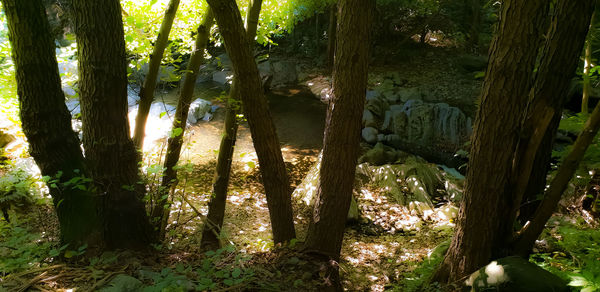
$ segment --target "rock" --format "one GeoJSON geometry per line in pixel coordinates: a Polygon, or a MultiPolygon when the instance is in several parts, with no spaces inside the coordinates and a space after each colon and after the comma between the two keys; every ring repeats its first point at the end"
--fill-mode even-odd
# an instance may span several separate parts
{"type": "Polygon", "coordinates": [[[197,99],[191,103],[189,111],[187,120],[189,124],[194,124],[198,122],[198,120],[202,119],[209,122],[212,117],[211,110],[212,110],[211,106],[211,102],[201,99],[197,99]]]}
{"type": "Polygon", "coordinates": [[[380,93],[374,90],[367,90],[366,95],[366,100],[369,101],[379,96],[380,94],[380,93]]]}
{"type": "Polygon", "coordinates": [[[228,84],[232,81],[233,77],[233,73],[234,72],[225,70],[223,71],[218,71],[214,72],[212,76],[212,80],[216,82],[225,85],[223,84],[228,84]]]}
{"type": "Polygon", "coordinates": [[[332,89],[330,88],[323,88],[319,94],[319,97],[322,102],[328,104],[330,100],[332,97],[332,89]]]}
{"type": "Polygon", "coordinates": [[[368,163],[375,166],[382,165],[395,162],[398,156],[398,154],[396,150],[392,148],[381,143],[377,143],[373,148],[367,151],[364,155],[359,158],[359,163],[368,163]]]}
{"type": "Polygon", "coordinates": [[[448,220],[457,218],[459,209],[455,206],[452,204],[448,204],[443,206],[436,209],[437,216],[441,219],[444,220],[448,220]]]}
{"type": "Polygon", "coordinates": [[[520,291],[525,292],[529,291],[533,292],[538,291],[570,291],[566,282],[559,277],[547,271],[523,258],[516,256],[510,256],[493,261],[484,267],[472,274],[465,282],[467,286],[472,287],[472,291],[520,291]]]}
{"type": "Polygon", "coordinates": [[[281,86],[295,84],[297,80],[296,62],[290,61],[279,61],[272,63],[272,67],[273,79],[271,83],[272,87],[279,87],[281,86]]]}
{"type": "Polygon", "coordinates": [[[378,133],[377,129],[376,129],[372,127],[367,127],[362,130],[362,136],[365,141],[369,143],[373,143],[377,142],[377,137],[378,133]]]}
{"type": "Polygon", "coordinates": [[[100,292],[127,292],[131,291],[133,292],[138,291],[142,291],[144,287],[143,283],[139,280],[135,278],[128,275],[123,274],[119,274],[114,277],[107,285],[99,289],[100,292]]]}
{"type": "Polygon", "coordinates": [[[226,53],[225,53],[218,55],[215,59],[217,63],[221,68],[229,70],[232,68],[232,63],[230,59],[226,53]]]}
{"type": "Polygon", "coordinates": [[[382,126],[380,130],[385,131],[392,131],[391,124],[392,126],[392,111],[390,110],[384,112],[384,120],[382,126]]]}
{"type": "Polygon", "coordinates": [[[4,148],[5,147],[16,140],[16,137],[12,135],[7,133],[2,129],[0,129],[0,148],[4,148]]]}
{"type": "Polygon", "coordinates": [[[391,104],[396,103],[396,102],[399,98],[397,94],[392,90],[387,90],[382,93],[383,97],[385,97],[387,101],[391,104]]]}
{"type": "Polygon", "coordinates": [[[127,87],[127,91],[128,107],[130,108],[138,104],[139,102],[139,93],[138,93],[140,89],[135,89],[131,86],[129,86],[127,87]]]}
{"type": "Polygon", "coordinates": [[[377,122],[372,112],[366,109],[363,112],[362,122],[363,126],[377,128],[377,122]]]}
{"type": "Polygon", "coordinates": [[[66,105],[71,114],[71,116],[74,116],[80,114],[81,112],[79,100],[77,98],[73,98],[71,99],[67,99],[65,102],[66,105]]]}
{"type": "Polygon", "coordinates": [[[367,102],[365,108],[371,111],[374,115],[379,117],[383,117],[386,111],[390,109],[390,106],[388,101],[384,98],[380,96],[375,98],[368,101],[367,102]]]}
{"type": "Polygon", "coordinates": [[[402,102],[406,102],[409,100],[422,100],[424,95],[419,88],[414,87],[412,88],[400,88],[396,91],[398,91],[399,98],[402,102]]]}

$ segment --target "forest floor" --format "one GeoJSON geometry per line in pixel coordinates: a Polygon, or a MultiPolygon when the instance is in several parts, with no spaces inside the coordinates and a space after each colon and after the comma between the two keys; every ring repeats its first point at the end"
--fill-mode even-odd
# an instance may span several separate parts
{"type": "MultiPolygon", "coordinates": [[[[13,267],[15,272],[6,275],[0,271],[0,291],[75,291],[89,291],[102,288],[106,291],[134,291],[124,287],[144,287],[144,291],[175,291],[198,290],[223,291],[308,291],[327,276],[315,279],[309,261],[299,252],[307,227],[310,210],[299,201],[294,201],[296,230],[299,241],[286,246],[273,246],[267,207],[256,158],[247,124],[242,123],[238,135],[225,217],[223,242],[231,244],[216,252],[204,252],[199,249],[203,223],[197,212],[206,214],[216,162],[215,158],[221,136],[223,109],[216,112],[213,121],[192,126],[188,145],[181,159],[190,163],[180,170],[181,183],[175,195],[166,240],[149,251],[131,252],[109,252],[95,256],[85,256],[86,248],[57,248],[57,223],[52,208],[47,205],[35,205],[31,211],[8,223],[0,219],[1,254],[7,255],[5,266],[13,267]],[[123,274],[134,277],[116,277],[123,274]],[[55,257],[57,252],[64,256],[55,257]]],[[[387,289],[402,291],[418,291],[416,287],[423,282],[421,274],[435,248],[450,239],[454,225],[452,220],[428,220],[412,214],[384,193],[371,188],[356,193],[361,217],[369,219],[347,226],[339,264],[342,284],[349,291],[383,291],[387,289]],[[411,228],[395,228],[399,222],[411,228]]],[[[273,91],[269,95],[271,110],[278,132],[292,187],[299,185],[312,165],[316,162],[322,143],[326,106],[302,87],[290,87],[273,91]]],[[[450,50],[432,48],[400,58],[396,55],[381,58],[372,71],[376,75],[398,72],[409,84],[429,88],[437,95],[449,100],[456,96],[455,104],[474,108],[473,102],[479,83],[470,72],[462,72],[452,61],[458,54],[450,50]],[[386,63],[385,59],[400,60],[392,64],[386,63]]],[[[159,143],[146,160],[148,166],[157,165],[165,146],[159,143]]],[[[151,189],[157,182],[153,175],[148,175],[151,189]]]]}

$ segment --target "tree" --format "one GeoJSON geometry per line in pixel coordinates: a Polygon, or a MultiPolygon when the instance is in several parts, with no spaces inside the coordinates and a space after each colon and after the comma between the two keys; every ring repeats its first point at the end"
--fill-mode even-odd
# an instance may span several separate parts
{"type": "MultiPolygon", "coordinates": [[[[227,102],[223,135],[220,144],[211,199],[209,203],[209,207],[206,221],[203,229],[203,233],[201,243],[201,248],[206,249],[218,249],[220,245],[219,235],[223,224],[229,180],[234,149],[238,127],[238,123],[237,116],[240,111],[240,104],[239,79],[235,76],[232,84],[227,102]]],[[[248,4],[248,8],[245,25],[247,37],[250,41],[251,51],[253,46],[258,24],[258,20],[262,4],[262,0],[251,0],[248,4]]]]}
{"type": "Polygon", "coordinates": [[[337,22],[337,3],[333,3],[330,8],[329,25],[327,33],[328,40],[327,53],[327,64],[328,70],[333,70],[335,53],[336,34],[337,22]]]}
{"type": "Polygon", "coordinates": [[[167,198],[171,189],[177,185],[177,171],[175,167],[179,160],[187,121],[188,114],[200,66],[204,60],[204,51],[210,35],[210,30],[213,24],[213,15],[212,11],[209,7],[205,13],[201,24],[198,26],[194,51],[193,51],[188,64],[184,82],[181,89],[172,128],[171,135],[168,140],[167,150],[164,164],[165,172],[161,184],[161,189],[157,202],[152,211],[152,220],[157,223],[157,227],[159,231],[160,239],[164,236],[165,229],[169,219],[170,208],[167,204],[167,198]]]}
{"type": "Polygon", "coordinates": [[[317,190],[313,215],[309,227],[305,245],[308,250],[335,260],[339,259],[346,219],[351,199],[360,139],[361,119],[364,107],[367,82],[369,41],[375,1],[343,0],[339,2],[339,16],[333,77],[333,101],[328,108],[319,183],[317,190]]]}
{"type": "Polygon", "coordinates": [[[133,140],[135,145],[139,150],[143,149],[143,145],[145,133],[145,128],[148,116],[154,97],[154,92],[156,88],[157,78],[164,51],[167,45],[169,35],[179,4],[180,0],[171,0],[169,3],[155,43],[153,51],[150,58],[148,73],[139,94],[140,100],[136,120],[133,140]]]}
{"type": "Polygon", "coordinates": [[[227,52],[231,59],[235,75],[239,80],[241,96],[244,107],[244,113],[248,121],[255,149],[258,157],[261,174],[266,193],[273,234],[273,240],[277,243],[285,242],[295,238],[295,232],[293,220],[293,213],[291,203],[291,189],[274,124],[269,111],[257,66],[250,48],[248,38],[244,30],[240,12],[234,0],[206,0],[213,9],[217,23],[226,45],[227,52]]]}
{"type": "Polygon", "coordinates": [[[151,239],[151,229],[142,200],[145,190],[144,186],[140,182],[137,151],[130,137],[129,126],[127,118],[127,76],[125,46],[120,4],[118,0],[111,0],[99,2],[80,0],[72,0],[76,36],[78,48],[80,101],[82,118],[83,144],[89,169],[102,200],[100,211],[103,218],[104,238],[109,248],[133,248],[146,245],[151,239]]]}
{"type": "Polygon", "coordinates": [[[539,67],[534,79],[534,66],[538,50],[536,43],[546,12],[547,5],[546,1],[530,1],[526,2],[512,1],[503,2],[499,27],[490,51],[490,64],[487,70],[481,97],[481,106],[477,115],[465,191],[455,235],[444,260],[433,279],[439,281],[456,281],[492,260],[503,256],[518,253],[514,224],[538,151],[555,113],[562,111],[562,97],[566,92],[570,79],[575,71],[577,60],[589,23],[589,8],[594,6],[593,1],[573,1],[559,0],[556,5],[547,39],[542,50],[539,67]],[[527,24],[517,22],[528,16],[527,24]],[[572,15],[585,15],[576,20],[572,15]]]}
{"type": "Polygon", "coordinates": [[[44,176],[48,176],[57,187],[49,187],[60,225],[61,243],[71,243],[73,247],[83,243],[94,244],[99,240],[98,219],[96,212],[96,197],[86,188],[90,186],[83,179],[78,187],[66,183],[72,180],[88,176],[80,146],[80,142],[71,125],[71,116],[65,104],[65,98],[61,88],[61,84],[55,52],[54,43],[46,16],[44,7],[41,0],[22,1],[16,0],[2,0],[7,18],[12,48],[12,56],[16,70],[16,77],[22,127],[29,143],[29,152],[36,162],[44,176]]]}

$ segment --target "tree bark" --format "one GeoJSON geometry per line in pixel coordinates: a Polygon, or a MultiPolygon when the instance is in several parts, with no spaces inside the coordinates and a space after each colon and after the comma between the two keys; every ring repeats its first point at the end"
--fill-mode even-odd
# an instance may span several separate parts
{"type": "Polygon", "coordinates": [[[273,234],[273,240],[277,243],[285,242],[295,238],[295,234],[291,201],[291,189],[274,124],[269,111],[256,63],[251,52],[238,7],[234,0],[208,0],[209,5],[213,8],[220,31],[225,41],[227,51],[232,61],[234,73],[239,78],[241,97],[244,105],[244,112],[249,124],[254,145],[259,161],[260,169],[267,198],[273,234]]]}
{"type": "Polygon", "coordinates": [[[149,69],[139,94],[140,100],[135,125],[133,141],[138,150],[142,150],[144,141],[146,121],[154,98],[154,92],[156,88],[157,79],[160,66],[168,40],[168,39],[172,26],[179,4],[180,0],[170,0],[156,40],[153,51],[150,57],[149,69]]]}
{"type": "Polygon", "coordinates": [[[331,4],[330,10],[329,25],[327,35],[328,39],[327,54],[327,67],[328,71],[332,71],[334,64],[336,38],[337,20],[337,3],[331,4]]]}
{"type": "Polygon", "coordinates": [[[578,167],[587,149],[600,129],[600,105],[599,103],[586,123],[583,130],[578,137],[570,153],[562,162],[556,175],[547,191],[544,199],[534,215],[532,221],[522,229],[517,238],[514,249],[517,254],[524,255],[528,255],[536,240],[543,230],[547,221],[551,217],[559,202],[561,197],[578,167]]]}
{"type": "MultiPolygon", "coordinates": [[[[218,249],[221,245],[219,235],[223,224],[224,218],[227,194],[233,155],[238,127],[237,115],[240,111],[240,105],[239,79],[235,76],[230,92],[227,104],[223,134],[220,144],[219,152],[213,187],[213,193],[209,205],[207,219],[207,223],[204,225],[201,243],[201,249],[218,249]]],[[[250,41],[250,46],[252,51],[258,25],[258,21],[262,4],[262,0],[251,0],[248,4],[248,8],[245,27],[247,36],[250,41]]]]}
{"type": "MultiPolygon", "coordinates": [[[[509,219],[512,220],[516,214],[522,199],[523,190],[528,183],[527,179],[532,175],[533,163],[530,158],[547,150],[546,155],[550,155],[551,150],[541,148],[535,144],[533,137],[538,133],[555,136],[557,126],[549,120],[545,121],[540,117],[545,112],[552,113],[554,121],[561,115],[564,104],[564,98],[567,94],[570,82],[576,70],[578,63],[578,59],[586,37],[594,8],[594,1],[570,1],[562,0],[557,2],[555,13],[552,19],[547,41],[543,50],[535,84],[530,94],[530,103],[527,116],[524,121],[521,136],[520,149],[528,149],[516,153],[514,160],[517,167],[513,172],[514,181],[523,180],[514,185],[515,192],[514,204],[509,219]],[[574,19],[571,15],[579,15],[580,17],[574,19]]],[[[510,249],[519,254],[526,256],[533,246],[533,240],[527,251],[524,245],[516,242],[517,247],[510,249]]],[[[542,206],[547,205],[546,200],[550,197],[545,197],[538,209],[537,214],[542,206]]],[[[506,226],[505,234],[512,233],[512,228],[506,226]]],[[[534,220],[538,220],[538,215],[534,214],[534,220]]],[[[513,240],[513,235],[508,239],[513,240]]],[[[555,205],[550,212],[554,211],[555,205]]],[[[541,225],[545,225],[545,220],[541,225]]]]}
{"type": "Polygon", "coordinates": [[[145,188],[141,183],[137,164],[139,160],[137,151],[130,137],[127,116],[127,79],[125,46],[120,4],[118,0],[96,1],[73,0],[74,22],[78,47],[80,100],[82,116],[83,144],[88,165],[93,178],[102,198],[101,214],[104,222],[104,236],[108,248],[137,248],[146,246],[151,241],[151,230],[142,199],[145,188]]]}
{"type": "Polygon", "coordinates": [[[165,172],[162,179],[161,188],[157,202],[152,211],[152,220],[157,223],[160,238],[163,238],[166,226],[168,222],[170,207],[167,203],[170,190],[177,185],[177,170],[174,168],[179,160],[185,132],[188,114],[194,91],[196,81],[200,66],[204,60],[204,51],[210,35],[210,30],[214,21],[212,10],[209,8],[205,13],[204,17],[197,30],[195,48],[191,56],[187,67],[187,71],[182,88],[181,88],[172,129],[172,133],[176,133],[176,129],[181,129],[180,134],[171,136],[168,140],[167,150],[164,164],[165,172]]]}
{"type": "Polygon", "coordinates": [[[472,145],[464,196],[462,201],[456,231],[449,249],[442,264],[434,276],[434,281],[445,282],[458,280],[484,265],[502,249],[506,236],[500,232],[506,228],[502,225],[514,222],[502,222],[511,208],[511,193],[510,184],[513,156],[517,147],[522,116],[526,109],[528,93],[532,84],[534,67],[537,54],[541,23],[547,13],[548,3],[540,0],[532,1],[507,0],[502,3],[498,30],[490,49],[490,63],[487,69],[481,95],[481,105],[477,114],[472,140],[472,145]]]}
{"type": "Polygon", "coordinates": [[[319,184],[317,190],[312,219],[309,226],[306,242],[306,248],[308,252],[320,254],[335,260],[339,260],[345,224],[351,199],[359,148],[361,123],[362,114],[364,107],[367,82],[369,49],[373,12],[375,5],[374,1],[356,0],[340,0],[339,5],[339,21],[337,29],[336,55],[333,76],[333,101],[330,105],[327,116],[319,184]]]}
{"type": "MultiPolygon", "coordinates": [[[[588,108],[590,92],[591,92],[591,82],[590,73],[592,65],[592,38],[591,32],[586,41],[585,47],[584,58],[583,80],[582,101],[581,112],[585,114],[589,114],[589,108],[588,108]]],[[[592,15],[592,23],[590,23],[590,28],[594,27],[593,26],[593,21],[594,17],[592,15]]]]}
{"type": "Polygon", "coordinates": [[[55,53],[55,47],[43,5],[40,0],[2,0],[8,23],[9,35],[16,72],[16,77],[22,127],[29,143],[29,152],[44,175],[58,181],[57,188],[51,187],[49,182],[49,188],[59,220],[61,243],[70,243],[72,248],[84,243],[95,245],[100,239],[97,210],[97,199],[87,183],[82,184],[83,190],[65,183],[76,177],[88,176],[80,146],[80,142],[71,125],[71,116],[64,102],[65,98],[62,90],[55,53]]]}

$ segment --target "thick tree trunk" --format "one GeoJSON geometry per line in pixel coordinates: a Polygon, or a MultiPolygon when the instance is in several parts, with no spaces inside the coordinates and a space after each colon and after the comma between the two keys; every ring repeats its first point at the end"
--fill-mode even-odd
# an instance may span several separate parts
{"type": "Polygon", "coordinates": [[[135,125],[133,140],[135,145],[139,150],[143,150],[143,145],[145,133],[145,128],[150,108],[154,98],[154,92],[156,88],[157,79],[160,66],[168,41],[168,37],[170,33],[172,26],[179,4],[180,0],[170,0],[162,23],[160,29],[153,51],[150,57],[149,69],[139,94],[140,100],[135,125]]]}
{"type": "Polygon", "coordinates": [[[170,211],[170,207],[167,203],[170,190],[177,185],[177,170],[174,168],[179,160],[185,132],[188,114],[192,98],[199,69],[204,60],[204,51],[210,35],[210,30],[214,21],[212,10],[209,8],[205,13],[204,17],[197,30],[195,47],[188,64],[184,83],[181,89],[177,107],[173,122],[172,133],[180,132],[178,135],[172,135],[168,140],[167,150],[164,165],[165,171],[161,185],[162,190],[152,211],[152,221],[157,223],[160,238],[164,238],[164,232],[167,224],[170,211]],[[180,131],[175,130],[180,129],[180,131]]]}
{"type": "Polygon", "coordinates": [[[337,21],[337,3],[331,5],[330,9],[329,24],[327,35],[328,39],[327,54],[327,67],[329,71],[333,71],[335,52],[336,37],[337,21]]]}
{"type": "Polygon", "coordinates": [[[295,237],[291,199],[291,190],[274,124],[269,111],[267,101],[264,95],[261,79],[254,59],[249,46],[249,42],[245,32],[239,10],[234,0],[208,0],[209,5],[213,8],[220,31],[225,41],[227,51],[232,61],[234,73],[239,78],[241,97],[244,105],[244,112],[249,124],[255,149],[257,153],[268,205],[273,233],[273,240],[277,243],[288,241],[295,237]]]}
{"type": "MultiPolygon", "coordinates": [[[[97,198],[92,192],[72,186],[65,186],[64,183],[74,178],[87,175],[79,140],[71,125],[71,116],[64,102],[65,98],[62,90],[55,53],[55,47],[43,5],[40,0],[2,0],[7,18],[13,59],[16,70],[16,77],[22,127],[29,143],[29,151],[39,167],[42,174],[59,180],[58,188],[49,187],[58,216],[61,234],[61,241],[76,246],[85,242],[91,245],[96,244],[100,238],[96,207],[97,198]],[[63,173],[59,178],[58,172],[63,173]]],[[[89,188],[88,183],[82,185],[89,188]]]]}
{"type": "MultiPolygon", "coordinates": [[[[213,193],[209,205],[207,219],[207,223],[204,225],[201,243],[201,249],[218,249],[220,246],[220,240],[219,236],[223,223],[224,218],[227,194],[233,155],[238,127],[237,116],[240,110],[240,104],[239,79],[236,77],[233,82],[227,102],[227,106],[223,134],[220,144],[219,152],[213,187],[213,193]]],[[[251,0],[248,4],[248,10],[246,18],[246,33],[252,50],[254,41],[258,25],[258,21],[262,4],[262,0],[251,0]]]]}
{"type": "Polygon", "coordinates": [[[306,250],[337,260],[339,259],[345,224],[351,199],[360,140],[361,118],[364,106],[367,81],[370,31],[375,5],[374,1],[357,0],[340,0],[339,23],[337,30],[336,55],[333,76],[333,100],[328,110],[319,182],[312,219],[309,226],[306,242],[306,250]]]}
{"type": "Polygon", "coordinates": [[[130,137],[127,116],[127,79],[125,46],[120,4],[118,0],[96,1],[72,0],[78,48],[80,101],[82,114],[83,146],[90,171],[103,200],[101,214],[103,218],[105,240],[109,248],[134,248],[146,246],[151,241],[151,230],[142,199],[144,191],[139,174],[138,165],[138,153],[130,137]]]}
{"type": "Polygon", "coordinates": [[[540,24],[547,13],[548,1],[527,1],[507,0],[502,3],[498,30],[490,49],[490,62],[488,66],[481,96],[481,103],[475,123],[465,191],[460,211],[456,232],[444,261],[434,277],[438,282],[456,281],[486,264],[501,249],[506,237],[500,231],[504,230],[503,224],[512,224],[513,222],[503,222],[511,208],[511,190],[509,186],[514,152],[517,147],[522,115],[526,109],[528,93],[532,84],[534,67],[538,49],[538,39],[541,33],[540,24]]]}

